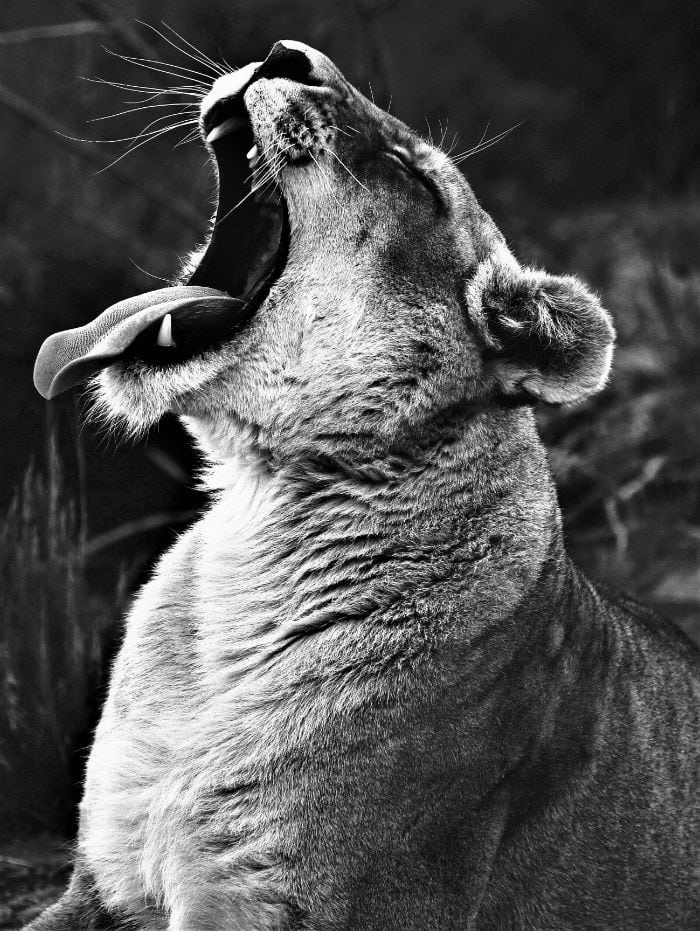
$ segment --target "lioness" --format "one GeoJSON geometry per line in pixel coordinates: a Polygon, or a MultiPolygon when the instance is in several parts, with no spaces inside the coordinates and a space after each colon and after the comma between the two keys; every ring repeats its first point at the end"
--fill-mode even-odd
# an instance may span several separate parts
{"type": "Polygon", "coordinates": [[[324,56],[300,43],[278,42],[265,60],[218,79],[201,106],[201,129],[220,176],[218,216],[209,243],[179,284],[113,306],[88,326],[50,337],[37,359],[36,385],[48,397],[97,371],[102,413],[139,432],[169,410],[179,414],[210,462],[211,508],[169,551],[135,601],[89,760],[72,885],[32,929],[118,928],[259,931],[357,929],[694,929],[698,927],[698,655],[681,634],[625,598],[602,596],[566,555],[555,490],[531,412],[534,402],[568,403],[600,390],[608,375],[614,337],[609,316],[578,280],[520,267],[451,159],[359,94],[324,56]]]}

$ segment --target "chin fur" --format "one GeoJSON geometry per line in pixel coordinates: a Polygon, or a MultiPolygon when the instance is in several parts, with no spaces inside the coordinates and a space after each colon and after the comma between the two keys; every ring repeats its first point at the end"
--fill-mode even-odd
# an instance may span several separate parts
{"type": "Polygon", "coordinates": [[[185,413],[191,409],[200,407],[204,400],[205,390],[220,370],[221,359],[203,357],[163,368],[157,368],[137,360],[128,363],[110,366],[93,379],[89,386],[91,416],[103,425],[121,430],[130,438],[140,437],[166,413],[185,413]]]}

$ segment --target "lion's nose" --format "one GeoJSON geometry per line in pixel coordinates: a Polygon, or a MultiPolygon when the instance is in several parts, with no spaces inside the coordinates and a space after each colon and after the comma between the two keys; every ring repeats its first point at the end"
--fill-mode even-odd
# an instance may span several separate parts
{"type": "Polygon", "coordinates": [[[277,41],[258,70],[256,76],[258,78],[286,78],[302,84],[308,83],[313,70],[312,62],[306,53],[307,47],[294,42],[277,41]]]}
{"type": "Polygon", "coordinates": [[[256,73],[256,78],[286,78],[301,84],[314,85],[330,85],[343,78],[338,70],[326,56],[305,44],[292,40],[281,40],[275,43],[267,57],[256,73]]]}

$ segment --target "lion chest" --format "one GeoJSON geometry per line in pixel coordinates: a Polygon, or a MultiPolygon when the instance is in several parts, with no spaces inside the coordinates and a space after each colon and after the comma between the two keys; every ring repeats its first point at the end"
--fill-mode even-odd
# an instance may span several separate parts
{"type": "MultiPolygon", "coordinates": [[[[249,901],[264,872],[262,865],[274,843],[269,826],[275,816],[258,788],[292,736],[294,715],[283,701],[273,700],[284,691],[259,662],[284,594],[283,580],[270,573],[268,550],[257,543],[260,526],[271,513],[272,502],[249,487],[233,506],[213,510],[163,557],[153,578],[142,590],[129,616],[124,644],[114,669],[109,695],[90,758],[81,815],[81,849],[106,903],[138,913],[145,898],[173,913],[195,907],[181,902],[186,890],[196,890],[203,901],[224,902],[230,915],[233,900],[249,901]]],[[[278,882],[271,874],[264,885],[278,882]]],[[[256,928],[247,918],[242,927],[256,928]]]]}

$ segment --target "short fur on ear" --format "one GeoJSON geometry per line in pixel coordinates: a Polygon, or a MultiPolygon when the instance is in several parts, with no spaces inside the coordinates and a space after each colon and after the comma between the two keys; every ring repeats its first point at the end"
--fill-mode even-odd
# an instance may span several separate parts
{"type": "Polygon", "coordinates": [[[500,390],[509,395],[523,394],[550,404],[572,403],[588,396],[603,388],[610,369],[615,334],[609,314],[601,306],[598,300],[578,279],[568,276],[554,276],[538,270],[520,267],[510,254],[481,262],[468,288],[468,302],[471,315],[486,344],[500,390]]]}

